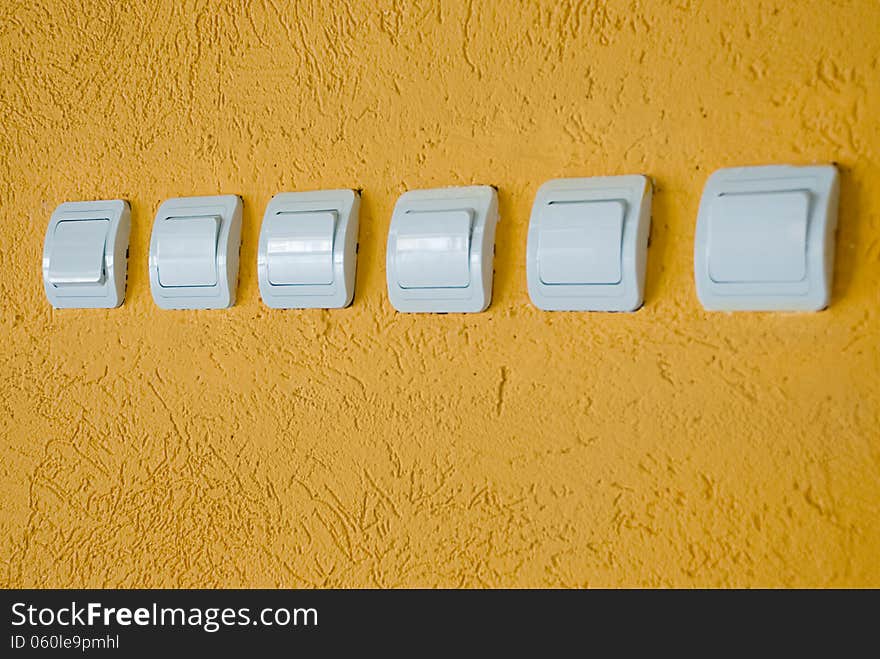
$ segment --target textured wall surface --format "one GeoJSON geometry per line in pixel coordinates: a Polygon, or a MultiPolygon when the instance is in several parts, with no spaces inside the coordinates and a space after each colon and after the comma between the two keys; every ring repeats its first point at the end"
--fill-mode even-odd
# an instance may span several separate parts
{"type": "Polygon", "coordinates": [[[880,38],[880,4],[874,0],[676,1],[409,2],[382,0],[86,3],[4,1],[0,7],[0,332],[0,584],[8,586],[834,586],[880,584],[880,38]],[[700,193],[708,173],[726,165],[839,162],[842,191],[833,302],[819,314],[712,314],[701,310],[693,281],[693,237],[700,193]],[[635,314],[549,314],[530,306],[524,278],[528,215],[536,188],[549,177],[649,173],[656,185],[645,307],[635,314]],[[480,315],[401,315],[392,311],[385,289],[384,245],[394,200],[407,188],[492,183],[501,189],[495,285],[491,309],[480,315]],[[259,299],[255,248],[263,209],[274,192],[330,187],[364,188],[354,306],[337,311],[269,311],[259,299]],[[157,309],[148,291],[147,252],[154,212],[168,196],[241,193],[245,206],[239,302],[228,311],[168,312],[157,309]],[[130,277],[126,302],[120,309],[52,311],[42,292],[39,258],[51,210],[62,201],[119,197],[132,202],[130,277]]]}

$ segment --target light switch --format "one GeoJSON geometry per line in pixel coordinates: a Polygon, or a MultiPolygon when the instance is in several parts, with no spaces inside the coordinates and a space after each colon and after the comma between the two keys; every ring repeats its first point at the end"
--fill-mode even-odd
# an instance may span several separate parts
{"type": "Polygon", "coordinates": [[[353,298],[356,268],[358,223],[360,200],[360,193],[347,189],[321,191],[282,193],[276,195],[267,206],[261,229],[257,263],[259,287],[264,302],[271,308],[341,308],[349,305],[353,298]]]}
{"type": "Polygon", "coordinates": [[[99,284],[104,276],[104,255],[108,229],[110,224],[109,220],[97,219],[93,220],[68,220],[59,222],[56,226],[50,254],[49,281],[55,285],[80,284],[99,284]]]}
{"type": "Polygon", "coordinates": [[[787,166],[758,167],[723,169],[714,173],[707,182],[700,205],[695,244],[695,274],[698,295],[705,308],[712,310],[818,310],[827,306],[830,294],[838,198],[838,176],[834,166],[791,167],[787,166]]]}
{"type": "Polygon", "coordinates": [[[268,273],[269,282],[273,285],[328,285],[333,283],[333,241],[336,211],[325,212],[279,213],[270,223],[267,247],[268,273]]]}
{"type": "Polygon", "coordinates": [[[408,212],[402,216],[397,232],[397,268],[399,285],[404,288],[459,288],[468,286],[470,279],[469,257],[471,233],[472,213],[469,209],[431,212],[408,212]]]}
{"type": "Polygon", "coordinates": [[[395,309],[404,312],[479,312],[487,308],[491,300],[495,230],[498,219],[497,191],[489,186],[466,187],[408,191],[399,198],[393,213],[389,233],[386,258],[386,274],[390,300],[395,309]]]}
{"type": "Polygon", "coordinates": [[[625,204],[620,201],[601,202],[556,202],[549,204],[541,231],[538,236],[538,268],[541,281],[545,284],[615,284],[621,280],[621,244],[625,204]]]}
{"type": "Polygon", "coordinates": [[[153,225],[150,248],[149,263],[151,292],[157,305],[166,309],[224,308],[234,305],[238,271],[242,208],[241,199],[235,195],[176,198],[165,201],[159,208],[153,225]]]}
{"type": "Polygon", "coordinates": [[[217,238],[221,218],[215,215],[189,217],[173,217],[163,220],[164,226],[159,233],[156,256],[159,282],[162,287],[182,287],[191,286],[198,287],[215,286],[217,282],[217,264],[216,260],[217,238]]]}
{"type": "Polygon", "coordinates": [[[538,190],[530,219],[527,250],[527,275],[530,298],[540,309],[558,311],[633,311],[642,306],[652,190],[647,177],[625,176],[561,179],[548,181],[538,190]]]}
{"type": "Polygon", "coordinates": [[[124,301],[128,243],[130,228],[130,211],[127,202],[120,200],[90,202],[68,202],[60,205],[53,214],[46,232],[43,256],[44,289],[51,304],[57,308],[112,308],[120,305],[124,301]]]}
{"type": "Polygon", "coordinates": [[[809,207],[809,192],[802,191],[720,195],[712,204],[709,238],[709,271],[714,282],[792,282],[802,280],[806,273],[806,232],[809,207]]]}

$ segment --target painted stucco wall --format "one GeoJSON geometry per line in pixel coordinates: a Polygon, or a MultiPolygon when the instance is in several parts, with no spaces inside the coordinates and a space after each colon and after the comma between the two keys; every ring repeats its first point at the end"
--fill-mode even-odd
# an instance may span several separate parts
{"type": "Polygon", "coordinates": [[[875,0],[526,2],[272,1],[35,3],[9,0],[0,5],[0,581],[4,586],[799,586],[880,585],[880,6],[875,0]],[[842,187],[834,294],[830,310],[814,314],[721,314],[701,310],[692,275],[695,218],[705,178],[723,165],[839,162],[842,187]],[[656,183],[645,307],[633,314],[550,314],[531,307],[526,290],[524,244],[535,189],[550,177],[648,173],[656,183]],[[474,183],[498,185],[501,205],[491,309],[480,315],[399,315],[390,307],[385,287],[384,248],[393,203],[404,189],[474,183]],[[274,192],[332,187],[363,188],[357,291],[352,308],[332,311],[270,311],[259,301],[255,248],[263,209],[274,192]],[[166,312],[152,303],[147,274],[148,243],[155,210],[169,196],[240,193],[245,203],[239,303],[227,311],[166,312]],[[62,201],[119,197],[132,202],[130,275],[126,303],[114,311],[52,311],[42,292],[39,258],[51,210],[62,201]]]}

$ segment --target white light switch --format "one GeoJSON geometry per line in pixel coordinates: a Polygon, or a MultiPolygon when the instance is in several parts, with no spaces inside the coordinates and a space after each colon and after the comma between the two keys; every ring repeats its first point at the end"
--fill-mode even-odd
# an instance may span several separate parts
{"type": "Polygon", "coordinates": [[[535,305],[544,310],[595,311],[633,311],[642,306],[652,190],[649,182],[643,175],[550,180],[538,190],[530,219],[527,250],[527,276],[530,297],[535,305]]]}
{"type": "Polygon", "coordinates": [[[128,243],[130,228],[130,211],[127,202],[120,200],[91,202],[68,202],[60,205],[53,214],[46,234],[43,256],[44,289],[51,304],[57,308],[112,308],[120,305],[124,301],[128,243]]]}
{"type": "Polygon", "coordinates": [[[399,312],[479,312],[487,308],[491,300],[495,230],[498,219],[497,191],[489,186],[466,187],[408,191],[400,197],[393,212],[389,233],[386,258],[386,274],[390,301],[399,312]]]}
{"type": "Polygon", "coordinates": [[[104,276],[104,252],[110,221],[103,219],[93,220],[68,220],[59,222],[56,226],[50,254],[49,282],[56,285],[77,284],[99,284],[104,276]]]}
{"type": "Polygon", "coordinates": [[[458,288],[468,286],[470,280],[469,257],[471,234],[472,213],[469,209],[431,212],[411,212],[403,214],[397,230],[397,268],[399,285],[404,288],[458,288]]]}
{"type": "Polygon", "coordinates": [[[161,287],[183,287],[190,286],[199,287],[214,286],[217,282],[217,238],[221,217],[214,215],[198,217],[171,217],[163,220],[164,225],[159,231],[156,254],[158,277],[161,287]]]}
{"type": "Polygon", "coordinates": [[[348,306],[353,298],[356,268],[358,223],[360,195],[351,189],[306,192],[281,193],[273,197],[266,209],[261,230],[258,251],[258,279],[262,298],[269,308],[338,308],[348,306]]]}
{"type": "Polygon", "coordinates": [[[269,282],[273,285],[330,285],[333,280],[333,258],[332,254],[336,211],[325,211],[323,212],[280,213],[270,222],[267,252],[269,282]]]}
{"type": "Polygon", "coordinates": [[[801,190],[788,192],[749,194],[721,194],[712,204],[709,234],[709,271],[714,282],[790,282],[802,280],[806,273],[806,234],[809,204],[809,192],[801,190]]]}
{"type": "Polygon", "coordinates": [[[625,204],[620,201],[603,202],[554,202],[549,205],[538,239],[538,268],[541,281],[546,284],[614,284],[621,280],[621,244],[625,204]]]}
{"type": "Polygon", "coordinates": [[[166,309],[224,308],[234,305],[238,271],[242,208],[241,199],[235,195],[177,198],[165,201],[159,208],[152,228],[149,262],[151,292],[157,305],[166,309]]]}
{"type": "Polygon", "coordinates": [[[712,310],[818,310],[827,306],[830,294],[838,197],[838,177],[834,166],[793,167],[785,166],[760,167],[723,169],[714,173],[707,182],[700,205],[695,244],[695,274],[698,295],[705,308],[712,310]]]}

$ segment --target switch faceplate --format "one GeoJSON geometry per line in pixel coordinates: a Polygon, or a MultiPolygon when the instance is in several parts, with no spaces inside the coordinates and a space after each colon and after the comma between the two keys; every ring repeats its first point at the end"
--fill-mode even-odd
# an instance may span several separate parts
{"type": "Polygon", "coordinates": [[[390,301],[397,310],[403,312],[479,312],[485,310],[491,302],[495,232],[498,219],[497,191],[489,186],[464,187],[407,191],[398,200],[393,213],[389,232],[386,257],[386,274],[390,301]]]}
{"type": "Polygon", "coordinates": [[[359,220],[360,193],[347,189],[305,192],[281,193],[272,198],[265,211],[260,234],[257,263],[259,288],[264,303],[271,308],[342,308],[352,303],[355,282],[359,220]]]}
{"type": "Polygon", "coordinates": [[[746,310],[815,311],[826,307],[830,297],[839,189],[837,170],[831,165],[803,167],[774,166],[722,169],[711,175],[707,182],[700,205],[695,242],[695,276],[698,295],[704,307],[710,310],[746,310]]]}
{"type": "Polygon", "coordinates": [[[234,305],[238,274],[242,211],[242,200],[236,195],[176,198],[165,201],[159,208],[152,228],[149,262],[151,292],[157,305],[165,309],[193,309],[226,308],[234,305]]]}
{"type": "Polygon", "coordinates": [[[555,311],[635,311],[642,305],[652,194],[651,182],[643,175],[561,179],[550,180],[539,188],[533,207],[529,227],[527,250],[527,274],[529,294],[533,303],[541,309],[555,311]]]}
{"type": "Polygon", "coordinates": [[[44,243],[43,260],[44,288],[49,301],[55,308],[112,308],[121,305],[124,299],[127,267],[127,254],[130,230],[130,211],[128,203],[122,200],[88,202],[67,202],[60,205],[51,216],[44,243]]]}

